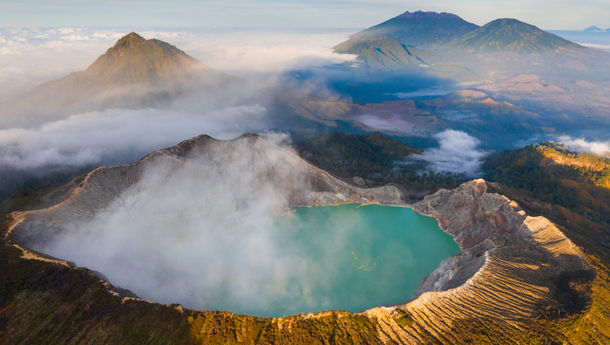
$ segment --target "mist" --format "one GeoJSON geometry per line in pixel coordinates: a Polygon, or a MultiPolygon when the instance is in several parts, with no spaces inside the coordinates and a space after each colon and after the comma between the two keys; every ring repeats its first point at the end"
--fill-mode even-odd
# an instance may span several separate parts
{"type": "Polygon", "coordinates": [[[164,109],[123,110],[117,109],[72,115],[66,119],[46,123],[38,127],[29,129],[17,128],[0,130],[0,166],[22,169],[38,169],[57,165],[74,166],[107,163],[121,163],[138,158],[152,151],[174,145],[183,140],[204,133],[223,139],[231,138],[246,132],[262,132],[269,125],[266,109],[261,105],[256,104],[230,107],[201,113],[192,111],[164,109]]]}
{"type": "MultiPolygon", "coordinates": [[[[320,32],[294,31],[282,32],[203,30],[155,30],[143,30],[144,37],[166,40],[195,57],[220,74],[201,74],[202,81],[190,81],[185,85],[189,88],[176,101],[151,108],[137,109],[137,103],[126,103],[128,109],[113,108],[97,110],[114,97],[146,98],[162,91],[130,87],[105,91],[94,98],[87,94],[81,95],[86,103],[67,106],[60,100],[54,108],[45,98],[44,90],[32,100],[28,99],[12,109],[13,102],[6,102],[0,121],[0,167],[14,169],[44,169],[48,167],[122,163],[132,161],[154,150],[173,145],[184,139],[203,133],[220,138],[231,138],[247,132],[264,132],[272,127],[273,119],[284,115],[271,112],[267,106],[279,87],[279,76],[288,68],[313,66],[349,60],[354,57],[332,53],[331,44],[347,36],[345,32],[320,32]],[[95,111],[78,111],[82,108],[89,108],[95,111]]],[[[83,70],[125,33],[119,29],[107,28],[0,28],[0,41],[3,45],[0,55],[0,81],[0,99],[14,96],[48,79],[58,78],[74,71],[83,70]]],[[[309,81],[306,89],[304,84],[299,85],[301,93],[311,90],[319,91],[324,88],[309,81]]]]}
{"type": "Polygon", "coordinates": [[[464,174],[469,177],[476,177],[480,172],[481,162],[486,153],[479,148],[480,141],[477,139],[462,131],[449,129],[432,136],[439,141],[439,147],[425,150],[423,154],[415,156],[430,163],[430,169],[436,172],[443,173],[447,173],[464,174]]]}
{"type": "MultiPolygon", "coordinates": [[[[300,30],[274,31],[252,30],[214,30],[155,28],[146,28],[137,30],[146,38],[155,38],[169,42],[213,69],[228,73],[241,75],[246,74],[277,73],[288,69],[314,66],[337,62],[354,61],[354,56],[333,53],[331,47],[349,36],[350,32],[346,31],[300,30]]],[[[110,47],[120,38],[131,30],[123,28],[85,27],[64,27],[62,28],[0,28],[0,101],[16,96],[44,82],[62,77],[70,73],[83,70],[110,47]]]]}
{"type": "MultiPolygon", "coordinates": [[[[76,222],[72,216],[62,227],[62,231],[40,246],[39,250],[100,272],[113,284],[132,291],[142,298],[164,303],[178,303],[193,309],[210,309],[226,308],[228,303],[238,312],[263,312],[279,303],[299,302],[305,312],[309,306],[321,304],[309,294],[316,286],[324,286],[331,277],[322,276],[317,265],[311,263],[301,248],[284,242],[286,224],[297,220],[290,211],[290,191],[310,189],[298,168],[303,162],[288,148],[269,148],[271,144],[259,140],[253,143],[243,141],[227,146],[209,144],[204,152],[184,159],[166,156],[147,164],[140,180],[118,196],[106,207],[89,220],[76,222]]],[[[332,219],[338,230],[335,236],[326,244],[322,255],[331,255],[342,246],[342,232],[358,221],[357,217],[332,219]]],[[[287,311],[295,307],[287,305],[287,311]]]]}
{"type": "Polygon", "coordinates": [[[591,153],[602,156],[610,157],[610,141],[589,141],[583,138],[575,138],[568,136],[560,136],[557,141],[562,144],[566,146],[569,150],[578,152],[587,153],[591,153]]]}

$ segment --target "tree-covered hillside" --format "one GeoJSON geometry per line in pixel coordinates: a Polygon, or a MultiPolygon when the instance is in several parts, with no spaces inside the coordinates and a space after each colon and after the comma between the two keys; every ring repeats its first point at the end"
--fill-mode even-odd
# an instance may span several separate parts
{"type": "Polygon", "coordinates": [[[487,180],[498,182],[508,187],[517,189],[538,200],[567,208],[586,218],[603,226],[610,227],[610,160],[600,156],[589,154],[571,152],[561,145],[552,143],[545,143],[526,147],[522,149],[504,152],[488,158],[484,164],[487,180]]]}
{"type": "Polygon", "coordinates": [[[378,133],[368,135],[356,134],[350,135],[337,132],[332,132],[307,141],[297,143],[295,146],[302,158],[319,167],[341,178],[348,178],[359,177],[363,178],[368,186],[390,183],[396,184],[406,188],[429,192],[442,188],[451,188],[456,186],[466,178],[450,174],[440,174],[432,172],[426,169],[426,163],[414,156],[423,152],[419,149],[406,145],[399,141],[378,133]]]}

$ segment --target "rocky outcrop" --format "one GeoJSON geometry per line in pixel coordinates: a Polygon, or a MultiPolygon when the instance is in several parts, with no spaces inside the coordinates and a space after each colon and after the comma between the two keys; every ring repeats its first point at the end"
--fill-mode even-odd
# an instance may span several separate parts
{"type": "Polygon", "coordinates": [[[545,218],[528,216],[516,203],[499,194],[488,193],[486,181],[474,180],[464,184],[454,190],[441,190],[413,206],[418,212],[435,217],[444,231],[452,235],[464,252],[446,260],[422,282],[414,300],[406,304],[389,309],[375,309],[366,312],[377,317],[382,325],[383,333],[393,335],[389,338],[397,342],[424,343],[431,341],[447,344],[461,343],[463,339],[461,334],[452,331],[465,321],[474,320],[486,320],[500,323],[506,328],[525,332],[542,307],[552,302],[552,295],[557,287],[554,285],[559,275],[591,270],[580,251],[555,225],[545,218]],[[405,328],[395,322],[395,316],[401,313],[409,314],[410,326],[405,328]]]}
{"type": "MultiPolygon", "coordinates": [[[[490,329],[502,329],[501,336],[516,343],[523,339],[532,320],[537,319],[543,306],[557,305],[558,277],[569,277],[571,273],[591,272],[580,250],[547,218],[529,216],[514,202],[501,195],[488,192],[486,181],[480,180],[470,181],[453,190],[441,190],[412,205],[407,205],[400,190],[392,186],[370,189],[354,187],[301,160],[293,151],[279,147],[253,135],[246,135],[232,141],[218,141],[204,135],[187,141],[175,147],[155,152],[132,165],[96,169],[47,196],[45,202],[56,204],[43,210],[11,213],[4,244],[21,253],[21,258],[10,259],[22,265],[32,262],[45,261],[49,270],[60,266],[86,274],[87,270],[76,268],[61,260],[46,257],[22,247],[33,247],[62,230],[62,222],[68,219],[88,219],[111,202],[118,195],[135,184],[147,167],[169,161],[177,166],[194,157],[202,157],[220,164],[241,148],[248,148],[249,160],[258,161],[269,155],[274,155],[276,164],[265,165],[259,176],[275,181],[287,194],[288,206],[329,204],[355,202],[405,205],[437,219],[441,228],[454,237],[463,252],[446,260],[424,280],[412,300],[401,305],[375,308],[356,314],[341,312],[326,312],[282,318],[261,318],[214,312],[183,311],[176,317],[174,308],[167,307],[168,313],[190,325],[190,341],[197,343],[323,343],[331,341],[342,343],[416,344],[421,343],[457,344],[468,342],[473,331],[460,331],[463,327],[481,324],[490,329]]],[[[117,313],[135,313],[134,306],[146,302],[123,297],[121,291],[98,279],[94,282],[88,278],[88,284],[103,290],[106,298],[128,303],[131,309],[122,311],[120,306],[104,312],[108,319],[117,313]]],[[[12,298],[13,308],[28,305],[27,290],[12,298]]],[[[20,314],[9,314],[2,320],[20,320],[20,314]]],[[[50,287],[45,296],[50,299],[54,290],[50,287]]],[[[68,324],[60,332],[71,332],[68,324]]],[[[71,299],[61,299],[70,305],[71,299]]],[[[37,284],[46,284],[42,278],[37,284]]]]}

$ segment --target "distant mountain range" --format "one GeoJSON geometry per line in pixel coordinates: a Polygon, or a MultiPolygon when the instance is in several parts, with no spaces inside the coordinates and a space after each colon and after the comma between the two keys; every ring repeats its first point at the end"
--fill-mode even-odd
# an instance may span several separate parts
{"type": "Polygon", "coordinates": [[[369,67],[387,69],[392,69],[416,66],[425,67],[432,65],[458,65],[469,68],[488,67],[488,63],[511,62],[528,65],[544,65],[550,62],[558,64],[568,63],[574,65],[574,61],[586,66],[592,56],[599,57],[600,52],[567,40],[516,19],[505,18],[495,20],[480,27],[466,21],[453,13],[419,12],[406,12],[396,17],[355,34],[346,41],[334,47],[335,52],[358,55],[359,59],[369,67]],[[550,56],[554,61],[547,60],[550,56]]]}
{"type": "Polygon", "coordinates": [[[570,50],[577,50],[584,47],[566,40],[560,37],[542,30],[534,26],[515,19],[504,18],[506,19],[498,19],[477,28],[453,40],[449,45],[450,47],[463,49],[478,52],[493,52],[505,50],[513,52],[527,53],[534,52],[554,52],[570,50]]]}
{"type": "Polygon", "coordinates": [[[0,105],[8,116],[0,120],[0,127],[17,126],[25,126],[45,120],[52,120],[58,117],[80,112],[104,110],[110,108],[128,108],[157,107],[170,103],[184,94],[202,85],[212,86],[226,81],[228,77],[211,69],[186,53],[172,45],[156,39],[146,39],[132,31],[120,39],[84,71],[76,72],[62,78],[45,83],[20,96],[0,105]]]}
{"type": "Polygon", "coordinates": [[[602,29],[596,26],[591,26],[587,28],[583,31],[592,32],[610,32],[610,29],[602,29]]]}
{"type": "Polygon", "coordinates": [[[386,37],[392,38],[402,44],[410,47],[425,48],[433,47],[445,44],[456,38],[461,36],[478,28],[478,26],[468,22],[456,15],[448,13],[424,12],[421,11],[413,12],[407,12],[372,27],[364,30],[351,37],[357,40],[365,40],[373,38],[386,37]]]}

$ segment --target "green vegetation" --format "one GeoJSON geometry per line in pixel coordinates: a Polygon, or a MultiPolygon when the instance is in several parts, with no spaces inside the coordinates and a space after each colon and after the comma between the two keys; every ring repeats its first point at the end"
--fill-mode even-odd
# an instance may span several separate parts
{"type": "Polygon", "coordinates": [[[519,203],[529,214],[545,216],[561,227],[563,232],[586,253],[589,264],[595,268],[595,277],[585,272],[575,272],[570,276],[560,274],[552,292],[556,304],[542,306],[540,319],[532,321],[532,332],[542,334],[540,340],[529,338],[521,343],[576,344],[589,344],[608,343],[610,339],[610,189],[608,185],[610,166],[610,160],[596,155],[570,152],[564,147],[555,143],[543,143],[489,157],[483,165],[488,179],[499,183],[489,183],[490,190],[503,194],[519,203]]]}
{"type": "Polygon", "coordinates": [[[409,312],[401,309],[396,309],[396,315],[393,319],[397,322],[396,323],[405,328],[412,326],[414,321],[413,320],[409,312]]]}
{"type": "Polygon", "coordinates": [[[357,176],[366,180],[367,185],[372,186],[393,183],[410,189],[421,190],[435,190],[439,188],[453,188],[466,179],[465,177],[451,174],[438,174],[426,170],[426,163],[416,159],[411,155],[421,153],[421,150],[406,145],[397,140],[390,138],[379,133],[368,135],[355,134],[349,135],[337,132],[332,132],[310,140],[298,143],[295,145],[301,157],[324,170],[342,178],[351,178],[357,176]]]}
{"type": "MultiPolygon", "coordinates": [[[[100,344],[188,344],[189,327],[185,315],[172,307],[137,301],[122,301],[121,297],[110,294],[102,282],[89,271],[41,261],[23,259],[19,250],[3,240],[0,246],[0,308],[0,344],[73,344],[77,343],[100,344]]],[[[0,222],[0,237],[4,238],[10,217],[4,216],[0,222]]]]}
{"type": "Polygon", "coordinates": [[[550,143],[545,143],[538,145],[533,145],[517,150],[505,152],[487,158],[483,166],[486,179],[500,183],[536,199],[550,204],[555,207],[559,206],[572,211],[588,220],[607,228],[610,223],[610,160],[590,154],[579,154],[568,151],[556,144],[550,143]]]}
{"type": "Polygon", "coordinates": [[[56,189],[57,187],[73,178],[93,169],[95,166],[82,166],[84,167],[67,168],[34,175],[21,170],[13,169],[5,169],[0,172],[0,180],[2,180],[2,184],[0,184],[0,214],[8,213],[13,211],[29,209],[39,202],[41,197],[56,189]]]}

